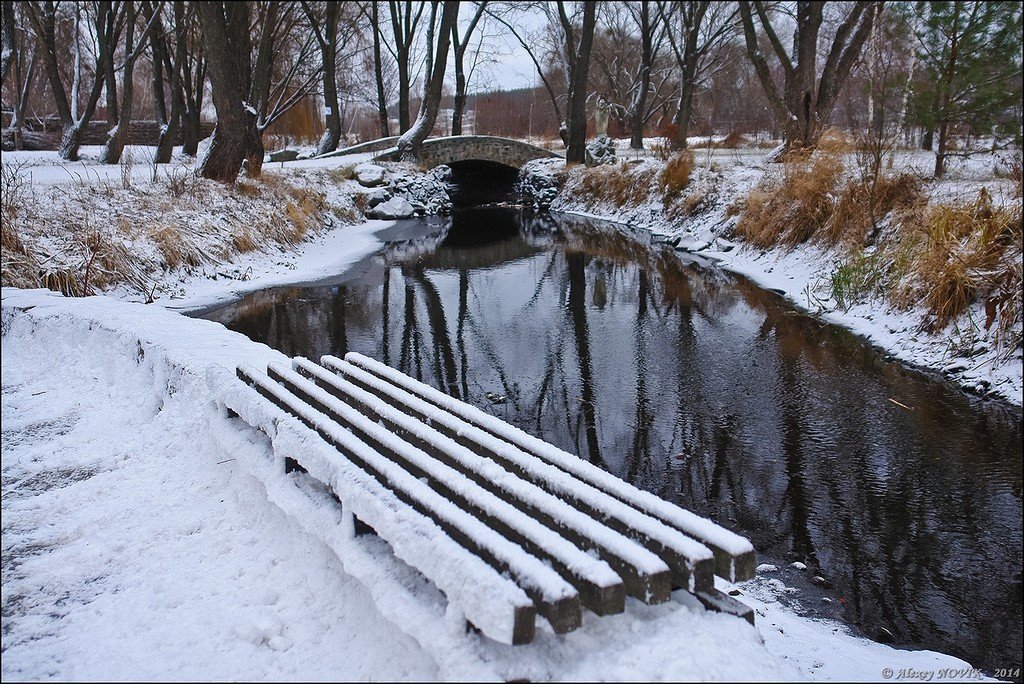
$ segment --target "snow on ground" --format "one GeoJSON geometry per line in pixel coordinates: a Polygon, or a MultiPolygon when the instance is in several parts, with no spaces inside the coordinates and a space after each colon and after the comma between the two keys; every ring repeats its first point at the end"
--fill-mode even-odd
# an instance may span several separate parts
{"type": "MultiPolygon", "coordinates": [[[[370,159],[371,154],[264,164],[263,179],[254,183],[243,177],[235,187],[191,177],[196,161],[177,152],[170,165],[161,165],[154,174],[149,162],[153,148],[130,147],[125,158],[135,160],[129,166],[98,164],[101,147],[83,147],[81,161],[72,164],[59,159],[56,152],[5,152],[3,164],[24,182],[11,225],[43,271],[56,271],[82,282],[89,258],[88,244],[94,232],[101,237],[100,265],[109,251],[117,256],[115,270],[103,274],[113,285],[100,285],[108,294],[131,301],[154,301],[171,308],[190,310],[226,302],[258,289],[334,276],[382,245],[374,235],[392,222],[364,219],[360,210],[372,189],[361,186],[346,170],[370,159]]],[[[387,163],[381,191],[408,198],[429,214],[449,200],[437,178],[400,163],[387,163]]],[[[5,257],[5,283],[9,264],[5,257]]]]}
{"type": "MultiPolygon", "coordinates": [[[[102,297],[69,300],[48,291],[3,290],[3,678],[458,679],[517,675],[540,679],[879,679],[883,668],[967,668],[962,661],[935,653],[898,650],[855,636],[839,623],[802,617],[776,599],[786,589],[762,577],[736,587],[759,614],[757,631],[734,618],[692,610],[682,594],[668,606],[650,609],[632,602],[625,616],[587,620],[582,631],[558,639],[542,629],[537,645],[508,649],[465,635],[436,590],[425,588],[382,547],[339,547],[308,523],[315,511],[297,504],[289,483],[258,463],[267,448],[255,435],[218,415],[204,379],[207,366],[284,361],[282,355],[211,322],[186,318],[173,311],[199,308],[268,286],[311,281],[337,273],[379,247],[380,221],[327,230],[291,249],[242,256],[231,265],[174,279],[175,294],[149,306],[102,297]]],[[[706,255],[811,309],[821,304],[806,296],[829,256],[805,250],[765,254],[734,248],[718,237],[724,217],[714,211],[684,226],[668,224],[654,213],[628,215],[599,207],[590,213],[695,241],[710,236],[706,255]]],[[[863,304],[846,312],[824,309],[819,314],[864,334],[906,361],[942,366],[945,348],[930,340],[913,339],[917,324],[904,313],[880,313],[863,304]]],[[[763,176],[762,150],[701,150],[698,182],[716,182],[721,206],[763,176]]],[[[984,368],[956,372],[992,382],[993,390],[1020,402],[1020,359],[995,371],[984,368]]],[[[26,161],[36,183],[70,182],[77,170],[62,169],[42,152],[26,161]]],[[[269,173],[337,167],[338,159],[266,164],[269,173]]],[[[978,180],[963,172],[935,191],[945,195],[972,191],[978,180]]],[[[119,182],[120,169],[87,163],[87,173],[119,182]]],[[[129,291],[113,290],[112,296],[131,300],[129,291]]],[[[588,211],[564,202],[560,210],[588,211]]]]}
{"type": "Polygon", "coordinates": [[[737,618],[704,612],[682,591],[666,606],[647,607],[631,601],[624,615],[598,619],[588,614],[582,630],[559,638],[542,628],[535,645],[503,647],[465,633],[460,619],[446,613],[440,593],[419,581],[376,542],[339,544],[309,518],[327,513],[301,508],[295,481],[271,470],[265,439],[219,412],[205,380],[208,368],[286,361],[281,354],[210,321],[188,318],[167,309],[101,297],[67,299],[51,291],[4,289],[2,295],[3,679],[471,679],[518,676],[550,680],[623,680],[851,678],[878,679],[882,668],[968,667],[960,660],[928,652],[901,651],[852,636],[837,624],[803,619],[774,601],[758,580],[738,586],[759,613],[757,630],[737,618]]]}
{"type": "MultiPolygon", "coordinates": [[[[753,148],[721,149],[706,147],[692,149],[696,165],[688,192],[703,192],[706,200],[695,216],[677,221],[666,216],[659,195],[637,206],[618,207],[608,202],[591,203],[574,192],[561,193],[550,206],[552,210],[618,222],[648,230],[656,240],[679,239],[679,247],[697,253],[725,269],[744,275],[763,287],[774,290],[799,307],[867,338],[871,343],[908,364],[941,372],[971,392],[1000,397],[1020,406],[1024,387],[1024,367],[1019,349],[1009,358],[991,343],[984,331],[973,330],[970,321],[985,321],[984,304],[978,303],[961,319],[933,336],[920,331],[923,309],[900,310],[882,301],[861,302],[845,310],[830,295],[829,278],[844,256],[806,243],[790,250],[784,247],[764,251],[725,239],[738,220],[726,214],[729,204],[745,197],[770,169],[764,161],[766,150],[753,148]]],[[[998,203],[1016,201],[1010,179],[997,177],[1013,161],[1013,151],[950,159],[947,175],[939,180],[928,179],[924,187],[932,201],[954,202],[973,201],[984,186],[998,203]]],[[[895,153],[893,167],[928,177],[935,160],[932,153],[919,150],[905,150],[895,153]]],[[[542,185],[561,168],[560,160],[538,160],[527,165],[531,172],[542,177],[537,185],[542,185]]],[[[637,171],[662,168],[659,161],[649,156],[633,160],[637,171]]],[[[851,169],[857,163],[851,157],[846,163],[851,169]]],[[[658,139],[645,140],[648,147],[658,139]]]]}

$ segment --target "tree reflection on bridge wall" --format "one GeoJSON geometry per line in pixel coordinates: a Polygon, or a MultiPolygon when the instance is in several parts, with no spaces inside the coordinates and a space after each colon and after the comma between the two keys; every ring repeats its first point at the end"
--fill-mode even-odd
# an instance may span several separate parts
{"type": "Polygon", "coordinates": [[[762,557],[803,561],[826,578],[845,602],[845,617],[870,632],[885,626],[899,641],[958,654],[979,667],[1009,666],[1021,653],[1021,411],[970,399],[951,387],[893,364],[849,333],[820,323],[781,304],[775,296],[717,270],[684,264],[670,251],[650,247],[648,239],[577,218],[528,219],[508,209],[459,211],[441,241],[389,247],[359,279],[333,288],[295,288],[262,293],[208,316],[292,356],[365,352],[456,397],[463,398],[668,500],[677,501],[750,536],[762,557]],[[507,397],[503,404],[488,401],[487,394],[507,397]]]}

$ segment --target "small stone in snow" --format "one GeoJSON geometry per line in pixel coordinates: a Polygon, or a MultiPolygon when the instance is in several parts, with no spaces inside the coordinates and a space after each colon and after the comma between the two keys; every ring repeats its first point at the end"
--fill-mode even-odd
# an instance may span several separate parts
{"type": "Polygon", "coordinates": [[[807,566],[803,563],[798,561],[790,564],[791,568],[802,571],[806,570],[807,566]]]}
{"type": "Polygon", "coordinates": [[[406,200],[400,197],[392,197],[392,198],[369,209],[366,213],[366,217],[377,219],[399,219],[408,218],[414,215],[415,211],[414,207],[406,200]]]}
{"type": "Polygon", "coordinates": [[[272,650],[279,651],[286,651],[292,647],[292,641],[286,637],[278,635],[270,638],[267,643],[272,650]]]}
{"type": "Polygon", "coordinates": [[[270,162],[283,162],[292,161],[298,158],[299,154],[298,150],[288,149],[283,149],[270,153],[269,158],[270,162]]]}
{"type": "Polygon", "coordinates": [[[775,565],[771,564],[761,564],[756,567],[756,573],[760,574],[762,573],[777,572],[779,568],[775,565]]]}
{"type": "Polygon", "coordinates": [[[357,166],[354,170],[357,182],[365,187],[375,187],[380,185],[384,182],[385,172],[384,168],[374,164],[364,163],[357,166]]]}

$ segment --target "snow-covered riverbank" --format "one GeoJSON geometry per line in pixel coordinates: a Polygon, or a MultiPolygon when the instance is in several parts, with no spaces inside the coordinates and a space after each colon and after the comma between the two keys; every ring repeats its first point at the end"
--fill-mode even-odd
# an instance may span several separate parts
{"type": "Polygon", "coordinates": [[[443,630],[422,616],[402,619],[394,603],[380,606],[370,597],[381,586],[365,586],[348,575],[328,546],[275,506],[246,455],[263,448],[238,431],[227,434],[205,382],[206,367],[282,360],[282,355],[212,322],[188,318],[167,309],[101,297],[68,299],[50,291],[3,290],[3,424],[4,679],[73,678],[345,678],[461,679],[521,673],[536,679],[769,679],[814,678],[879,679],[883,668],[965,668],[963,661],[929,652],[898,650],[850,635],[839,623],[802,618],[775,600],[770,575],[736,588],[758,611],[756,631],[737,619],[692,609],[682,602],[657,610],[631,604],[624,616],[590,622],[581,632],[523,649],[489,649],[450,621],[443,630]],[[226,454],[224,443],[242,447],[226,454]]]}
{"type": "MultiPolygon", "coordinates": [[[[985,303],[976,301],[965,314],[933,334],[923,331],[924,307],[898,308],[880,297],[863,297],[854,302],[837,302],[831,287],[833,273],[849,257],[838,249],[807,242],[795,246],[760,249],[731,238],[738,219],[738,208],[751,191],[773,169],[765,161],[767,150],[695,148],[693,178],[682,199],[690,213],[679,217],[667,208],[660,193],[654,192],[637,203],[595,198],[585,190],[587,169],[578,167],[566,173],[556,160],[538,160],[526,166],[529,180],[537,188],[554,188],[563,183],[562,192],[547,191],[551,210],[588,216],[646,229],[656,241],[671,241],[679,251],[695,254],[772,290],[821,319],[848,328],[906,364],[940,372],[970,392],[999,397],[1021,406],[1024,372],[1021,349],[1002,349],[995,337],[996,326],[986,327],[985,303]]],[[[1012,162],[1012,153],[986,154],[958,161],[944,179],[925,182],[925,192],[930,201],[972,202],[983,187],[1001,204],[1020,204],[1011,181],[996,174],[1012,162]]],[[[921,150],[896,153],[895,167],[924,178],[932,156],[921,150]]],[[[643,185],[663,168],[664,163],[650,157],[629,160],[629,173],[643,185]]]]}
{"type": "MultiPolygon", "coordinates": [[[[457,625],[439,633],[436,622],[402,618],[401,606],[374,602],[381,586],[367,587],[350,576],[326,544],[273,504],[267,488],[239,456],[223,447],[246,436],[224,434],[202,377],[210,363],[232,369],[241,360],[257,366],[282,355],[211,322],[187,318],[174,311],[204,308],[265,287],[316,281],[339,274],[379,247],[388,222],[351,220],[318,231],[295,244],[239,255],[230,263],[166,271],[154,306],[141,304],[138,290],[115,286],[107,296],[68,300],[53,292],[3,289],[4,678],[347,678],[460,679],[516,673],[544,679],[878,679],[884,669],[968,668],[961,660],[935,653],[894,649],[853,635],[838,622],[803,617],[777,599],[787,590],[768,574],[734,589],[759,612],[756,631],[733,619],[692,610],[681,603],[659,619],[634,605],[622,619],[594,625],[562,642],[509,656],[483,649],[457,625]]],[[[825,257],[800,250],[784,255],[747,253],[714,236],[702,253],[785,294],[796,303],[825,257]]],[[[337,160],[316,160],[267,169],[268,173],[319,175],[337,160]]],[[[664,227],[597,208],[592,213],[669,234],[664,227]]],[[[675,238],[698,239],[708,223],[673,231],[675,238]]],[[[354,181],[343,180],[330,193],[361,193],[354,181]]],[[[757,177],[757,167],[737,164],[736,178],[757,177]]],[[[46,171],[37,182],[61,182],[58,171],[46,171]]],[[[911,325],[897,314],[890,326],[911,325]]],[[[113,181],[117,168],[103,170],[113,181]]]]}

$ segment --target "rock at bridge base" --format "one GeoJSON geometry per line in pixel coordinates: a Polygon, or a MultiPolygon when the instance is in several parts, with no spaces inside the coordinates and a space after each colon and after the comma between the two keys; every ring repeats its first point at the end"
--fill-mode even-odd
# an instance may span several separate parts
{"type": "Polygon", "coordinates": [[[365,213],[368,218],[389,220],[409,218],[415,214],[415,208],[410,202],[401,197],[393,197],[371,208],[365,213]]]}
{"type": "Polygon", "coordinates": [[[613,141],[609,138],[603,136],[589,142],[586,146],[586,152],[585,163],[587,167],[592,167],[605,164],[613,164],[616,160],[616,153],[613,141]]]}
{"type": "Polygon", "coordinates": [[[385,175],[385,169],[375,164],[368,163],[364,163],[355,167],[354,172],[358,183],[365,187],[376,187],[384,183],[385,175]]]}
{"type": "Polygon", "coordinates": [[[369,208],[373,208],[385,202],[391,198],[391,194],[384,188],[377,188],[366,195],[367,200],[367,205],[369,208]]]}

